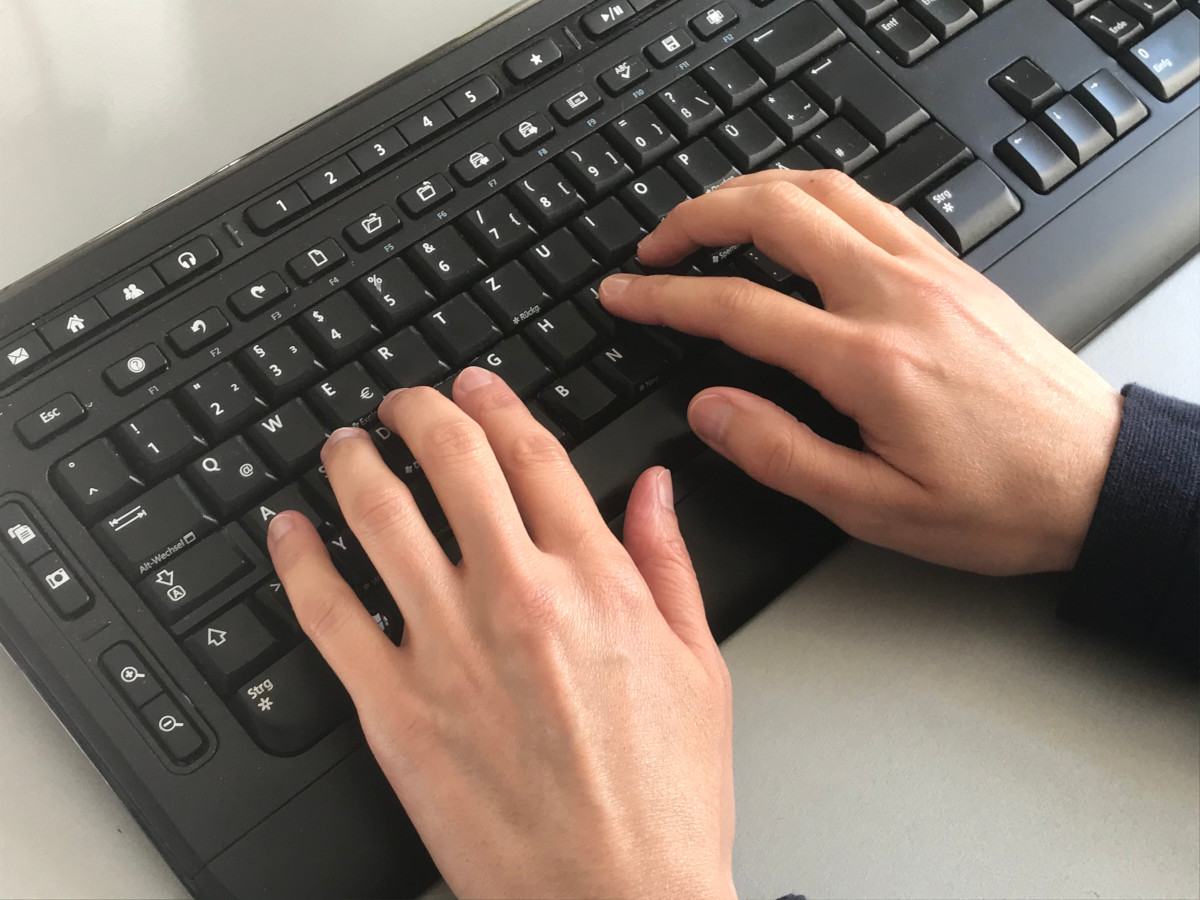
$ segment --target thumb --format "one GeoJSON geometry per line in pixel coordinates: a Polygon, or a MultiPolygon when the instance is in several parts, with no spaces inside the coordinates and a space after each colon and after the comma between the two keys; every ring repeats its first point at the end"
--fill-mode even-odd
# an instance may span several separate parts
{"type": "Polygon", "coordinates": [[[698,582],[674,512],[671,473],[663,467],[654,467],[643,473],[632,490],[625,515],[623,541],[627,551],[644,578],[664,619],[681,640],[695,652],[716,647],[707,622],[698,582]]]}

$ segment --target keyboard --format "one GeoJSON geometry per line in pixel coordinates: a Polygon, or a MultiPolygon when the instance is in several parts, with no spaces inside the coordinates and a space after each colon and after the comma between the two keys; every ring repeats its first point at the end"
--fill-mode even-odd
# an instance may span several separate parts
{"type": "MultiPolygon", "coordinates": [[[[727,636],[844,538],[826,519],[755,485],[702,447],[686,428],[686,401],[707,384],[733,384],[768,395],[828,437],[853,446],[858,432],[807,387],[712,342],[612,319],[597,302],[597,284],[611,271],[640,271],[635,245],[674,206],[747,171],[838,168],[1000,284],[1066,344],[1080,345],[1200,244],[1200,7],[1192,0],[633,0],[541,0],[414,65],[113,232],[0,292],[0,639],[149,834],[185,885],[198,896],[389,896],[421,892],[437,873],[369,754],[345,693],[299,629],[264,549],[268,522],[285,508],[305,513],[380,628],[398,642],[404,622],[340,513],[317,455],[328,433],[343,424],[367,428],[388,465],[407,483],[448,554],[457,546],[417,461],[374,412],[389,389],[428,384],[446,392],[462,366],[483,365],[503,377],[566,448],[615,530],[633,478],[653,463],[673,467],[681,525],[694,554],[714,632],[727,636]]],[[[672,271],[686,276],[737,275],[819,305],[818,291],[750,245],[702,251],[672,271]]]]}

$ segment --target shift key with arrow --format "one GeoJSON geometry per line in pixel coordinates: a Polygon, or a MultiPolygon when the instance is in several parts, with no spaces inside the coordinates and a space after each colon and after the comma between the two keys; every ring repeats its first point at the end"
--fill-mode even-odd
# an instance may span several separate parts
{"type": "Polygon", "coordinates": [[[247,603],[239,603],[192,633],[184,642],[185,648],[217,691],[226,696],[244,679],[267,664],[281,649],[281,644],[247,603]]]}
{"type": "Polygon", "coordinates": [[[250,564],[245,555],[224,533],[218,533],[204,539],[150,571],[138,584],[139,591],[159,618],[168,622],[175,621],[250,569],[250,564]]]}

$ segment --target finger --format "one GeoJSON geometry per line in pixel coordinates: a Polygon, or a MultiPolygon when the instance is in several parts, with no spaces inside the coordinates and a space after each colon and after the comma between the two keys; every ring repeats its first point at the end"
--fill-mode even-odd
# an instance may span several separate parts
{"type": "Polygon", "coordinates": [[[717,339],[747,355],[786,369],[820,390],[829,380],[828,373],[836,374],[837,361],[851,325],[837,316],[744,279],[661,275],[645,276],[618,274],[605,279],[600,286],[600,302],[612,313],[636,322],[668,326],[690,334],[717,339]]]}
{"type": "Polygon", "coordinates": [[[525,405],[501,379],[482,368],[469,367],[460,374],[452,387],[457,404],[481,426],[506,478],[525,525],[534,542],[545,551],[560,554],[595,544],[597,538],[611,540],[612,536],[595,503],[560,442],[535,420],[525,405]]]}
{"type": "Polygon", "coordinates": [[[381,687],[390,682],[389,670],[395,663],[397,650],[376,624],[352,590],[336,571],[320,537],[306,517],[293,510],[276,515],[268,528],[268,547],[274,566],[301,626],[346,688],[357,707],[361,709],[378,698],[381,687]]]}
{"type": "Polygon", "coordinates": [[[778,406],[753,394],[733,388],[714,388],[699,393],[689,405],[688,416],[693,429],[704,442],[744,470],[757,481],[808,504],[851,533],[861,533],[857,527],[872,510],[901,506],[916,499],[920,486],[871,453],[853,450],[820,437],[778,406]]]}
{"type": "Polygon", "coordinates": [[[687,548],[680,533],[674,508],[671,475],[666,468],[657,467],[645,471],[635,484],[628,503],[623,530],[623,541],[627,551],[644,578],[664,619],[684,643],[696,653],[714,651],[716,646],[708,625],[699,586],[687,548]]]}
{"type": "Polygon", "coordinates": [[[638,245],[638,259],[651,266],[664,267],[674,264],[701,247],[751,243],[787,269],[816,283],[824,296],[831,285],[844,286],[854,274],[884,263],[890,256],[807,192],[786,181],[775,180],[747,187],[719,190],[688,200],[673,209],[651,234],[638,245]]]}
{"type": "Polygon", "coordinates": [[[453,567],[421,514],[409,489],[388,467],[366,432],[355,428],[341,428],[332,433],[322,450],[322,459],[333,490],[346,521],[379,573],[406,621],[411,624],[419,620],[422,614],[417,598],[440,592],[454,581],[453,567]]]}
{"type": "Polygon", "coordinates": [[[509,557],[514,548],[532,544],[508,484],[481,427],[448,398],[432,388],[419,387],[390,393],[378,411],[381,421],[399,435],[424,470],[457,540],[465,563],[509,557]]]}

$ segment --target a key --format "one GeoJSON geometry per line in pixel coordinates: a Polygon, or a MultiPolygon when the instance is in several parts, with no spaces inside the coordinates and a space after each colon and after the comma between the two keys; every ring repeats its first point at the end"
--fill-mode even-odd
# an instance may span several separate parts
{"type": "Polygon", "coordinates": [[[215,533],[173,556],[159,567],[151,569],[137,585],[139,592],[159,618],[167,622],[176,621],[247,571],[250,565],[244,554],[225,534],[215,533]]]}
{"type": "Polygon", "coordinates": [[[773,130],[751,110],[746,109],[736,114],[715,129],[713,135],[717,143],[732,161],[735,167],[744,173],[755,170],[785,149],[785,144],[773,130]]]}
{"type": "Polygon", "coordinates": [[[579,216],[571,227],[583,241],[594,257],[604,265],[611,265],[631,255],[646,232],[616,197],[609,197],[579,216]]]}
{"type": "Polygon", "coordinates": [[[720,1],[689,21],[689,27],[703,40],[707,40],[736,23],[739,17],[732,7],[727,3],[720,1]]]}
{"type": "Polygon", "coordinates": [[[473,361],[472,365],[490,370],[501,377],[518,396],[525,398],[531,395],[551,379],[552,373],[536,355],[525,340],[519,336],[512,336],[502,341],[486,353],[473,361]]]}
{"type": "Polygon", "coordinates": [[[141,655],[128,643],[118,643],[102,653],[99,661],[112,682],[120,691],[123,697],[135,707],[139,708],[155,697],[162,693],[161,683],[149,669],[141,655]]]}
{"type": "Polygon", "coordinates": [[[374,581],[378,580],[378,574],[365,551],[355,537],[350,529],[343,528],[325,542],[331,559],[341,576],[357,593],[362,591],[374,581]]]}
{"type": "Polygon", "coordinates": [[[523,332],[540,352],[559,370],[566,370],[582,361],[600,338],[597,332],[572,303],[563,303],[545,315],[536,319],[523,332]]]}
{"type": "Polygon", "coordinates": [[[364,173],[374,170],[395,157],[409,145],[394,128],[387,128],[350,151],[349,156],[356,166],[364,173]]]}
{"type": "Polygon", "coordinates": [[[560,123],[567,125],[576,121],[598,106],[602,103],[602,96],[598,91],[588,86],[577,86],[568,93],[550,105],[551,112],[560,123]]]}
{"type": "Polygon", "coordinates": [[[933,238],[948,252],[955,256],[959,255],[958,253],[920,212],[913,208],[910,208],[904,211],[906,216],[933,238]]]}
{"type": "Polygon", "coordinates": [[[255,498],[272,490],[276,481],[261,459],[240,436],[235,436],[204,454],[185,470],[185,476],[210,507],[224,520],[235,515],[255,498]]]}
{"type": "Polygon", "coordinates": [[[451,167],[452,171],[457,179],[465,185],[472,185],[502,166],[505,161],[503,154],[491,143],[483,145],[457,161],[451,167]]]}
{"type": "Polygon", "coordinates": [[[611,95],[615,97],[630,89],[650,75],[650,70],[642,59],[636,56],[631,56],[612,67],[603,71],[599,77],[600,84],[611,95]]]}
{"type": "Polygon", "coordinates": [[[590,202],[601,196],[609,194],[632,176],[632,171],[603,136],[595,133],[561,154],[560,161],[563,168],[579,187],[586,199],[590,202]]]}
{"type": "Polygon", "coordinates": [[[631,330],[621,332],[612,343],[600,345],[600,351],[592,360],[591,367],[609,386],[625,397],[632,398],[650,390],[659,383],[670,367],[670,361],[663,349],[645,334],[631,330]]]}
{"type": "Polygon", "coordinates": [[[299,180],[299,184],[311,201],[316,202],[353,184],[360,176],[359,170],[347,155],[342,155],[331,160],[319,169],[304,176],[299,180]]]}
{"type": "Polygon", "coordinates": [[[91,530],[92,535],[106,552],[129,574],[140,576],[191,546],[215,527],[217,521],[204,510],[199,501],[185,485],[179,476],[175,476],[150,489],[132,502],[100,520],[91,530]]]}
{"type": "Polygon", "coordinates": [[[1170,101],[1200,77],[1200,19],[1183,13],[1159,28],[1132,47],[1122,62],[1159,100],[1170,101]]]}
{"type": "Polygon", "coordinates": [[[416,113],[404,119],[396,126],[401,135],[411,146],[432,137],[452,124],[454,116],[444,102],[437,100],[416,113]]]}
{"type": "Polygon", "coordinates": [[[740,173],[709,138],[703,138],[694,142],[672,156],[667,162],[667,167],[689,193],[696,196],[714,189],[740,173]]]}
{"type": "Polygon", "coordinates": [[[550,305],[551,301],[531,275],[519,262],[513,261],[503,266],[471,288],[472,295],[502,328],[506,333],[510,333],[524,321],[550,305]]]}
{"type": "Polygon", "coordinates": [[[873,143],[882,150],[891,147],[929,120],[929,115],[889,77],[855,46],[846,43],[828,56],[804,67],[799,82],[827,109],[845,116],[873,143]]]}
{"type": "Polygon", "coordinates": [[[402,259],[395,257],[387,261],[367,275],[356,280],[352,286],[353,293],[383,328],[390,331],[411,321],[435,304],[434,298],[402,259]]]}
{"type": "Polygon", "coordinates": [[[270,272],[254,282],[231,294],[228,299],[231,308],[241,319],[249,319],[288,296],[290,292],[286,284],[276,272],[270,272]]]}
{"type": "Polygon", "coordinates": [[[207,746],[204,738],[187,716],[169,695],[162,693],[139,710],[139,715],[147,728],[170,757],[178,763],[185,763],[199,756],[207,746]]]}
{"type": "Polygon", "coordinates": [[[789,144],[794,143],[828,120],[828,115],[814,99],[793,82],[786,82],[776,88],[760,100],[754,107],[761,117],[789,144]]]}
{"type": "Polygon", "coordinates": [[[347,292],[340,290],[303,313],[295,320],[310,345],[326,363],[336,366],[350,359],[378,339],[380,333],[363,310],[347,292]]]}
{"type": "Polygon", "coordinates": [[[649,170],[622,189],[619,196],[622,200],[647,228],[653,228],[676,206],[689,198],[688,193],[661,166],[649,170]]]}
{"type": "Polygon", "coordinates": [[[316,510],[327,522],[341,521],[341,513],[325,467],[321,465],[308,471],[302,478],[300,482],[306,494],[314,500],[316,510]]]}
{"type": "Polygon", "coordinates": [[[859,25],[864,27],[898,6],[897,0],[837,0],[839,6],[859,25]]]}
{"type": "Polygon", "coordinates": [[[496,265],[523,249],[536,239],[538,233],[505,195],[496,195],[469,212],[459,220],[458,227],[489,264],[496,265]]]}
{"type": "Polygon", "coordinates": [[[273,471],[285,475],[291,474],[303,468],[314,459],[329,434],[301,399],[296,398],[280,407],[257,422],[248,432],[249,438],[266,459],[273,471]]]}
{"type": "Polygon", "coordinates": [[[358,362],[353,362],[319,382],[307,392],[307,399],[330,428],[356,424],[365,424],[372,420],[385,394],[376,381],[370,377],[358,362]]]}
{"type": "Polygon", "coordinates": [[[936,123],[932,123],[859,172],[855,178],[861,186],[882,201],[902,207],[907,206],[915,197],[943,179],[955,169],[971,160],[971,153],[960,141],[936,123]]]}
{"type": "Polygon", "coordinates": [[[1037,118],[1038,126],[1059,145],[1076,166],[1084,165],[1114,141],[1113,137],[1093,118],[1074,96],[1068,95],[1059,100],[1037,118]]]}
{"type": "Polygon", "coordinates": [[[449,372],[449,368],[438,356],[414,328],[407,328],[385,340],[364,356],[365,364],[387,390],[413,387],[424,384],[432,384],[443,379],[449,372]]]}
{"type": "Polygon", "coordinates": [[[767,28],[756,33],[741,43],[740,49],[769,84],[775,84],[845,39],[845,35],[816,4],[806,3],[797,6],[775,19],[767,28]]]}
{"type": "Polygon", "coordinates": [[[978,19],[978,14],[962,0],[917,0],[908,6],[915,15],[931,32],[939,41],[945,41],[953,37],[978,19]]]}
{"type": "Polygon", "coordinates": [[[524,154],[545,141],[555,133],[555,129],[546,117],[539,113],[535,113],[501,134],[501,140],[510,151],[517,155],[524,154]]]}
{"type": "Polygon", "coordinates": [[[434,232],[407,250],[407,257],[424,281],[432,287],[436,295],[446,297],[473,281],[483,272],[485,265],[454,228],[448,226],[434,232]]]}
{"type": "Polygon", "coordinates": [[[169,368],[168,360],[155,344],[149,344],[142,347],[127,357],[104,370],[103,377],[116,394],[123,395],[165,371],[169,368]]]}
{"type": "Polygon", "coordinates": [[[905,66],[912,65],[939,45],[937,38],[908,11],[902,8],[893,12],[870,29],[870,34],[895,61],[905,66]]]}
{"type": "Polygon", "coordinates": [[[60,617],[70,619],[80,615],[92,605],[92,599],[87,589],[79,581],[72,570],[57,553],[52,553],[34,562],[30,568],[30,572],[45,597],[60,617]]]}
{"type": "Polygon", "coordinates": [[[806,147],[827,167],[851,174],[873,159],[878,155],[878,149],[849,123],[846,119],[839,117],[833,119],[815,132],[805,143],[806,147]]]}
{"type": "Polygon", "coordinates": [[[1109,54],[1114,55],[1140,38],[1145,32],[1144,26],[1131,14],[1121,10],[1109,0],[1104,0],[1088,10],[1077,22],[1084,32],[1109,54]]]}
{"type": "Polygon", "coordinates": [[[595,375],[584,367],[570,373],[541,392],[538,398],[549,414],[573,435],[581,437],[595,430],[612,416],[617,408],[617,396],[595,375]]]}
{"type": "Polygon", "coordinates": [[[87,415],[87,411],[73,394],[67,393],[49,402],[16,422],[14,429],[25,445],[31,448],[36,447],[85,419],[87,415]]]}
{"type": "Polygon", "coordinates": [[[230,323],[218,309],[211,307],[196,315],[188,321],[167,332],[167,339],[174,350],[182,356],[188,356],[218,339],[231,330],[230,323]]]}
{"type": "Polygon", "coordinates": [[[324,369],[310,348],[304,343],[290,326],[285,326],[268,334],[258,342],[249,346],[239,354],[239,360],[257,382],[269,399],[276,402],[295,393],[321,375],[324,369]]]}
{"type": "Polygon", "coordinates": [[[466,294],[456,296],[423,318],[420,323],[420,329],[452,367],[456,367],[479,353],[497,339],[501,334],[487,314],[474,303],[466,294]]]}
{"type": "Polygon", "coordinates": [[[54,350],[59,350],[91,335],[103,322],[107,321],[109,317],[101,307],[98,301],[92,298],[74,307],[54,318],[38,329],[39,333],[54,350]]]}
{"type": "Polygon", "coordinates": [[[643,49],[646,55],[657,67],[662,68],[686,54],[695,47],[694,41],[685,29],[679,28],[653,41],[643,49]]]}
{"type": "Polygon", "coordinates": [[[990,79],[989,84],[1019,113],[1026,118],[1032,118],[1062,96],[1062,89],[1058,83],[1033,62],[1027,58],[1021,58],[990,79]]]}
{"type": "Polygon", "coordinates": [[[21,507],[13,503],[0,504],[0,542],[13,552],[21,563],[28,565],[50,552],[51,548],[40,528],[21,507]]]}
{"type": "Polygon", "coordinates": [[[195,432],[170,400],[161,400],[120,425],[114,435],[143,478],[154,480],[168,471],[174,471],[190,458],[203,450],[208,445],[195,432]]]}
{"type": "Polygon", "coordinates": [[[566,297],[572,290],[585,282],[599,267],[590,254],[568,229],[559,229],[525,253],[522,258],[523,262],[544,284],[552,298],[566,297]]]}
{"type": "Polygon", "coordinates": [[[261,546],[265,546],[270,522],[279,513],[290,510],[302,513],[319,530],[325,529],[325,521],[295,484],[290,484],[253,506],[240,520],[243,526],[255,541],[261,546]]]}
{"type": "Polygon", "coordinates": [[[221,257],[221,252],[209,237],[201,235],[176,246],[169,254],[155,261],[152,265],[154,269],[166,285],[170,286],[193,276],[217,263],[221,257]]]}
{"type": "Polygon", "coordinates": [[[457,119],[473,114],[500,96],[500,89],[492,78],[486,75],[480,75],[446,95],[443,99],[457,119]]]}
{"type": "Polygon", "coordinates": [[[736,269],[745,277],[760,284],[782,292],[787,292],[795,278],[794,274],[751,245],[735,258],[736,269]]]}
{"type": "Polygon", "coordinates": [[[358,250],[363,250],[373,246],[395,231],[402,227],[401,221],[395,212],[387,205],[382,205],[347,225],[343,230],[343,234],[349,243],[358,250]]]}
{"type": "Polygon", "coordinates": [[[192,633],[183,643],[186,650],[218,693],[226,695],[250,673],[259,669],[278,651],[279,643],[248,603],[242,602],[230,608],[192,633]]]}
{"type": "Polygon", "coordinates": [[[1010,189],[981,161],[976,161],[925,197],[920,204],[920,209],[959,254],[965,253],[1018,214],[1021,208],[1020,203],[1010,189]]]}
{"type": "Polygon", "coordinates": [[[1174,0],[1116,0],[1118,5],[1136,16],[1143,24],[1152,29],[1163,23],[1179,11],[1179,4],[1174,0]]]}
{"type": "Polygon", "coordinates": [[[575,293],[572,299],[588,320],[602,335],[609,336],[615,334],[617,327],[617,321],[602,305],[599,300],[599,285],[603,279],[602,277],[591,282],[575,293]]]}
{"type": "Polygon", "coordinates": [[[1082,82],[1072,93],[1096,120],[1100,122],[1112,136],[1118,139],[1148,117],[1149,113],[1144,104],[1124,84],[1119,78],[1107,69],[1101,69],[1082,82]]]}
{"type": "Polygon", "coordinates": [[[298,185],[292,184],[280,191],[248,207],[245,213],[245,219],[258,234],[267,234],[297,217],[311,206],[311,202],[298,185]]]}
{"type": "Polygon", "coordinates": [[[128,310],[149,302],[165,288],[163,280],[150,268],[144,268],[123,279],[117,284],[100,291],[96,296],[103,309],[111,316],[116,316],[128,310]]]}
{"type": "Polygon", "coordinates": [[[286,267],[296,281],[302,284],[309,284],[346,261],[346,253],[334,238],[328,238],[286,262],[286,267]]]}
{"type": "Polygon", "coordinates": [[[383,425],[377,425],[371,432],[372,440],[385,462],[394,474],[407,481],[420,474],[421,468],[411,451],[399,436],[383,425]]]}
{"type": "Polygon", "coordinates": [[[185,410],[199,425],[208,439],[219,440],[251,421],[265,409],[265,405],[231,363],[225,361],[183,387],[178,395],[178,400],[185,410]]]}
{"type": "Polygon", "coordinates": [[[42,338],[35,333],[30,333],[0,349],[0,385],[15,378],[50,354],[50,348],[42,338]]]}
{"type": "Polygon", "coordinates": [[[413,186],[399,195],[397,199],[399,203],[410,216],[418,217],[428,212],[452,197],[455,192],[453,185],[440,174],[434,174],[420,183],[413,186]]]}
{"type": "Polygon", "coordinates": [[[679,141],[661,120],[645,105],[638,105],[605,127],[604,133],[624,157],[630,161],[635,171],[640,171],[663,157],[679,145],[679,141]]]}
{"type": "Polygon", "coordinates": [[[1055,142],[1034,122],[1028,122],[995,146],[995,153],[1028,184],[1040,193],[1047,193],[1078,168],[1055,142]]]}
{"type": "Polygon", "coordinates": [[[746,105],[755,97],[766,90],[766,83],[736,50],[731,49],[722,53],[701,67],[696,77],[725,110],[736,110],[746,105]]]}
{"type": "Polygon", "coordinates": [[[652,97],[650,103],[672,130],[684,140],[690,140],[721,120],[724,114],[716,102],[691,76],[686,76],[652,97]]]}
{"type": "Polygon", "coordinates": [[[134,475],[108,439],[102,438],[89,443],[57,464],[52,470],[52,479],[56,488],[82,521],[91,522],[103,512],[127,501],[136,495],[145,486],[134,475]]]}
{"type": "Polygon", "coordinates": [[[546,231],[585,207],[584,201],[569,181],[552,162],[532,171],[527,177],[516,182],[510,190],[511,196],[532,220],[539,230],[546,231]]]}
{"type": "Polygon", "coordinates": [[[505,71],[516,82],[527,81],[562,60],[562,51],[552,39],[544,38],[531,45],[524,50],[508,58],[504,64],[505,71]]]}

